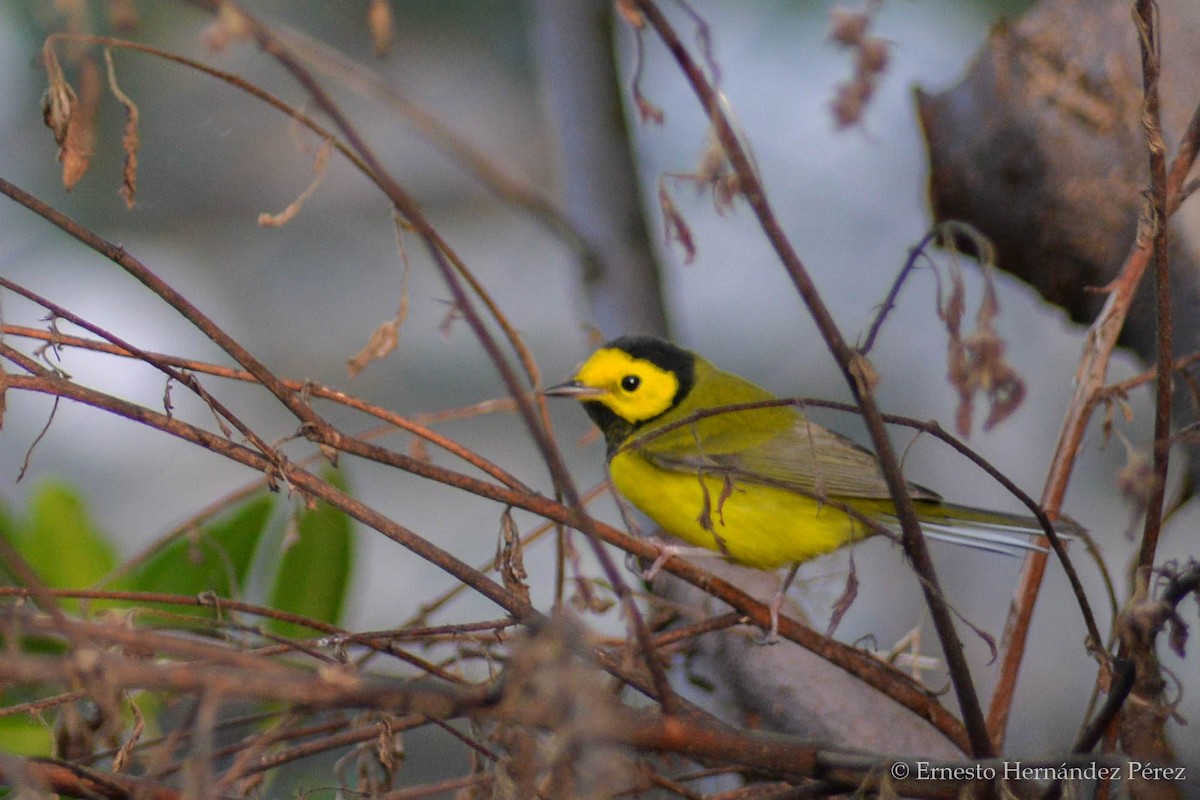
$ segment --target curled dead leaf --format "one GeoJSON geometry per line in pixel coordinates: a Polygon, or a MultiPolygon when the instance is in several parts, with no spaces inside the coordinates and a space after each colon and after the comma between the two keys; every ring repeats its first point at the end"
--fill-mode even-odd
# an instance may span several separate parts
{"type": "Polygon", "coordinates": [[[667,242],[676,241],[684,248],[684,264],[689,264],[694,260],[696,249],[691,230],[666,188],[660,180],[658,195],[660,207],[663,215],[664,233],[667,242]]]}
{"type": "Polygon", "coordinates": [[[125,156],[122,187],[119,192],[125,200],[127,208],[135,206],[138,159],[138,153],[140,148],[139,113],[137,106],[120,88],[117,82],[110,48],[105,48],[104,53],[110,90],[124,108],[126,113],[126,123],[123,135],[122,146],[125,156]]]}
{"type": "Polygon", "coordinates": [[[849,365],[850,372],[855,381],[857,391],[859,395],[870,394],[880,381],[879,375],[867,357],[857,352],[852,355],[849,365]]]}
{"type": "Polygon", "coordinates": [[[257,220],[259,225],[265,227],[279,227],[291,221],[300,211],[305,203],[316,191],[324,177],[332,147],[332,141],[327,139],[322,144],[314,157],[313,170],[314,176],[311,182],[301,194],[279,214],[260,213],[257,220]]]}
{"type": "Polygon", "coordinates": [[[990,265],[984,262],[984,294],[977,312],[975,329],[964,337],[961,330],[965,307],[965,288],[961,270],[957,264],[952,265],[949,277],[951,287],[948,295],[943,299],[939,277],[937,313],[947,330],[947,379],[959,394],[959,404],[956,413],[956,430],[960,436],[967,437],[972,427],[975,395],[982,392],[989,402],[989,413],[983,424],[985,430],[991,429],[1015,412],[1023,400],[1026,392],[1025,382],[1005,357],[1006,346],[992,324],[1000,311],[990,265]]]}
{"type": "Polygon", "coordinates": [[[389,0],[371,0],[367,10],[367,26],[371,36],[375,57],[383,57],[389,53],[394,39],[394,18],[389,0]]]}
{"type": "Polygon", "coordinates": [[[501,516],[500,539],[495,561],[495,566],[501,575],[503,584],[506,588],[527,602],[531,598],[527,582],[528,576],[523,563],[523,549],[519,530],[512,517],[510,508],[506,508],[501,516]]]}
{"type": "Polygon", "coordinates": [[[357,377],[371,362],[384,358],[398,346],[398,333],[402,320],[398,317],[383,323],[373,331],[367,343],[357,354],[347,361],[348,372],[351,378],[357,377]]]}

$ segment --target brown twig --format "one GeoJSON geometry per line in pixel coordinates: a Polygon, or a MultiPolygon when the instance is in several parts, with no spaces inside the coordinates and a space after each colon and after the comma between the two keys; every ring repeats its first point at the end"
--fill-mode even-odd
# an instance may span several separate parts
{"type": "Polygon", "coordinates": [[[1147,501],[1143,533],[1136,564],[1146,568],[1152,566],[1161,529],[1171,442],[1172,360],[1173,327],[1171,313],[1171,294],[1168,252],[1167,180],[1166,147],[1163,138],[1159,105],[1160,37],[1157,27],[1157,5],[1151,0],[1135,0],[1134,20],[1139,37],[1143,78],[1142,124],[1146,134],[1149,157],[1150,187],[1148,202],[1149,226],[1155,270],[1155,292],[1157,349],[1156,353],[1157,371],[1163,378],[1157,382],[1155,400],[1153,461],[1154,481],[1147,501]]]}
{"type": "MultiPolygon", "coordinates": [[[[367,414],[402,430],[406,431],[459,458],[511,488],[531,491],[521,481],[488,459],[428,427],[428,423],[470,416],[497,410],[511,410],[513,404],[507,399],[489,402],[486,407],[472,406],[427,413],[411,419],[384,408],[366,402],[342,391],[309,381],[281,379],[284,386],[295,392],[331,401],[367,414]]],[[[15,325],[2,325],[0,332],[113,355],[139,359],[156,366],[173,368],[245,382],[258,382],[250,372],[199,361],[140,350],[133,352],[117,345],[15,325]]],[[[11,288],[58,315],[59,306],[0,277],[0,285],[11,288]]],[[[103,333],[103,338],[109,338],[111,334],[103,333]]]]}
{"type": "Polygon", "coordinates": [[[104,798],[108,800],[130,800],[137,798],[147,800],[180,800],[183,796],[176,790],[153,782],[80,767],[65,761],[36,758],[25,759],[7,755],[0,763],[0,784],[16,787],[27,787],[76,798],[104,798]]]}

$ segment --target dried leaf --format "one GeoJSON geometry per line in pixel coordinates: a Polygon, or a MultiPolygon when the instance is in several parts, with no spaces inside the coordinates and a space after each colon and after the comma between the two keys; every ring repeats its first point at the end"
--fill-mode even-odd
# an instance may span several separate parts
{"type": "Polygon", "coordinates": [[[617,12],[628,25],[640,32],[645,26],[646,22],[645,18],[641,11],[629,0],[617,0],[615,7],[617,12]]]}
{"type": "Polygon", "coordinates": [[[1144,508],[1156,490],[1158,481],[1154,469],[1152,455],[1148,448],[1140,448],[1133,445],[1120,431],[1115,430],[1117,437],[1126,450],[1126,462],[1116,474],[1116,484],[1122,495],[1136,504],[1138,508],[1144,508]]]}
{"type": "Polygon", "coordinates": [[[314,159],[313,170],[314,176],[308,187],[283,211],[275,215],[264,213],[260,214],[257,221],[260,226],[267,227],[279,227],[291,221],[299,212],[307,200],[313,195],[323,179],[332,149],[332,141],[326,139],[318,150],[314,159]]]}
{"type": "Polygon", "coordinates": [[[500,545],[497,552],[495,565],[501,576],[504,587],[528,603],[530,596],[527,581],[528,576],[523,564],[523,550],[519,531],[511,515],[511,508],[506,508],[501,517],[500,536],[500,545]]]}
{"type": "Polygon", "coordinates": [[[690,264],[694,260],[696,249],[690,228],[682,216],[666,188],[660,181],[658,196],[664,220],[664,233],[667,242],[676,241],[683,247],[685,254],[684,260],[685,264],[690,264]]]}
{"type": "Polygon", "coordinates": [[[690,176],[679,176],[694,181],[701,187],[706,186],[711,187],[715,209],[722,215],[733,208],[733,199],[740,193],[740,183],[736,174],[729,162],[726,151],[714,129],[710,128],[708,139],[705,148],[702,152],[694,174],[690,176]]]}
{"type": "Polygon", "coordinates": [[[1171,649],[1182,659],[1186,657],[1186,644],[1188,636],[1188,626],[1174,609],[1167,618],[1168,636],[1168,642],[1171,649]]]}
{"type": "Polygon", "coordinates": [[[425,463],[429,463],[431,459],[430,453],[427,444],[425,440],[419,437],[415,437],[410,441],[409,450],[409,456],[416,460],[425,463]]]}
{"type": "Polygon", "coordinates": [[[129,764],[134,749],[139,742],[145,726],[145,721],[138,705],[127,696],[125,696],[134,718],[134,726],[129,736],[121,746],[113,759],[111,771],[116,774],[124,773],[129,764]]]}
{"type": "Polygon", "coordinates": [[[113,29],[124,34],[132,33],[140,27],[140,18],[132,0],[108,0],[108,15],[109,23],[113,29]]]}
{"type": "Polygon", "coordinates": [[[849,570],[844,590],[833,606],[833,611],[829,623],[825,632],[825,636],[832,637],[838,625],[857,597],[859,583],[854,559],[853,548],[849,548],[849,570]]]}
{"type": "Polygon", "coordinates": [[[246,37],[250,29],[250,24],[240,9],[234,3],[219,3],[217,15],[211,24],[202,31],[200,37],[202,42],[213,52],[218,52],[224,49],[232,40],[246,37]]]}
{"type": "Polygon", "coordinates": [[[862,41],[869,24],[869,15],[864,11],[852,11],[839,7],[834,7],[829,11],[830,21],[830,27],[826,37],[840,45],[846,47],[856,47],[862,41]]]}
{"type": "Polygon", "coordinates": [[[138,152],[140,148],[139,119],[139,110],[133,102],[119,87],[116,80],[114,67],[110,48],[105,48],[104,53],[110,90],[126,110],[126,123],[122,141],[122,146],[125,156],[122,187],[120,193],[125,200],[127,208],[131,208],[135,205],[138,158],[138,152]]]}
{"type": "Polygon", "coordinates": [[[712,504],[710,495],[707,484],[704,479],[704,475],[698,471],[697,478],[701,490],[702,498],[702,506],[696,520],[704,531],[715,534],[715,529],[712,516],[712,504]]]}
{"type": "Polygon", "coordinates": [[[402,267],[400,290],[400,297],[395,317],[391,320],[380,325],[372,334],[366,346],[347,362],[350,377],[354,378],[373,361],[382,359],[392,352],[398,345],[399,329],[407,317],[409,306],[409,296],[408,285],[410,270],[410,265],[401,235],[403,228],[399,216],[395,216],[396,229],[396,241],[402,267]]]}
{"type": "Polygon", "coordinates": [[[960,269],[954,264],[950,273],[951,292],[944,302],[939,295],[937,314],[946,326],[948,338],[947,361],[947,379],[957,391],[960,399],[956,414],[956,429],[960,436],[968,436],[972,427],[974,397],[981,391],[989,400],[989,413],[983,425],[986,431],[1008,417],[1021,405],[1026,391],[1024,381],[1005,358],[1005,344],[992,325],[999,311],[990,265],[986,264],[983,273],[985,284],[984,295],[977,313],[975,329],[965,338],[961,337],[961,323],[965,308],[965,288],[960,269]]]}
{"type": "Polygon", "coordinates": [[[734,483],[730,475],[726,474],[723,478],[722,488],[717,500],[717,513],[722,526],[726,525],[723,513],[724,504],[727,499],[733,495],[735,488],[734,483]]]}
{"type": "Polygon", "coordinates": [[[96,116],[99,104],[100,88],[98,68],[93,58],[85,58],[80,62],[79,95],[68,82],[51,43],[47,42],[42,53],[43,64],[47,71],[49,86],[42,100],[44,123],[50,128],[59,147],[58,159],[63,165],[63,185],[69,192],[89,169],[93,151],[96,116]]]}
{"type": "Polygon", "coordinates": [[[854,79],[838,84],[835,90],[835,98],[830,104],[830,110],[834,119],[835,128],[840,131],[858,125],[862,120],[866,105],[874,93],[874,86],[872,82],[859,79],[854,79]]]}
{"type": "Polygon", "coordinates": [[[865,38],[858,49],[856,61],[856,68],[860,73],[869,74],[879,74],[885,71],[890,61],[890,46],[887,41],[876,37],[871,36],[865,38]]]}
{"type": "Polygon", "coordinates": [[[854,75],[835,86],[835,97],[830,106],[836,128],[841,130],[861,124],[866,105],[875,93],[877,82],[889,63],[889,46],[888,41],[866,34],[878,4],[870,4],[863,10],[857,12],[835,7],[830,12],[830,28],[827,37],[842,49],[854,50],[854,75]]]}
{"type": "Polygon", "coordinates": [[[379,325],[372,333],[367,343],[357,354],[347,361],[349,376],[354,379],[373,361],[382,359],[392,352],[398,345],[398,335],[401,319],[396,317],[379,325]]]}
{"type": "Polygon", "coordinates": [[[642,123],[652,123],[660,126],[664,123],[665,117],[664,111],[645,97],[638,86],[634,86],[634,96],[635,106],[638,112],[639,118],[642,123]]]}
{"type": "Polygon", "coordinates": [[[879,375],[867,357],[857,351],[851,358],[849,365],[850,371],[855,381],[857,391],[859,395],[865,395],[871,393],[880,381],[879,375]]]}
{"type": "Polygon", "coordinates": [[[56,53],[49,41],[42,50],[43,64],[47,72],[49,85],[42,98],[43,121],[51,129],[56,143],[61,146],[65,142],[71,118],[75,111],[78,101],[76,92],[66,79],[56,53]]]}
{"type": "Polygon", "coordinates": [[[391,6],[389,0],[371,0],[367,13],[367,24],[372,40],[375,57],[385,57],[390,51],[393,43],[394,35],[394,20],[391,6]]]}

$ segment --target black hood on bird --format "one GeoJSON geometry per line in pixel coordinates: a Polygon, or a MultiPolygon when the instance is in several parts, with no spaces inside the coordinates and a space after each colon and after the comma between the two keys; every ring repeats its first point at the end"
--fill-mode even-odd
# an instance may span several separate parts
{"type": "Polygon", "coordinates": [[[683,401],[693,388],[695,380],[695,354],[666,341],[652,336],[622,336],[607,343],[604,347],[623,350],[635,358],[645,360],[663,369],[673,372],[679,381],[679,387],[672,404],[672,409],[683,401]]]}
{"type": "MultiPolygon", "coordinates": [[[[675,373],[679,386],[668,411],[674,408],[688,396],[695,384],[695,357],[692,353],[664,340],[649,336],[623,336],[606,343],[603,348],[622,350],[637,359],[648,361],[658,367],[675,373]]],[[[605,436],[608,453],[610,458],[625,440],[641,427],[663,415],[636,423],[623,419],[602,403],[595,401],[586,401],[581,404],[589,416],[605,436]]]]}

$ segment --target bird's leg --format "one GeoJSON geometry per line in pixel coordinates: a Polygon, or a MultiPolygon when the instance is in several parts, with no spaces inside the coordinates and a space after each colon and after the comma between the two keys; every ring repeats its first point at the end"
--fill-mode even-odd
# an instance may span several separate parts
{"type": "Polygon", "coordinates": [[[922,627],[918,625],[904,635],[889,651],[872,651],[872,654],[884,661],[900,668],[908,667],[911,672],[911,677],[918,682],[923,682],[923,672],[940,669],[944,666],[939,659],[921,654],[921,647],[922,627]]]}
{"type": "Polygon", "coordinates": [[[777,592],[773,595],[768,604],[770,619],[770,625],[766,636],[758,641],[759,644],[768,645],[776,644],[779,640],[778,632],[780,612],[787,592],[795,578],[799,568],[799,563],[793,563],[789,569],[777,592]]]}
{"type": "Polygon", "coordinates": [[[674,556],[689,557],[705,556],[712,557],[719,555],[706,548],[677,545],[666,541],[658,537],[648,537],[647,542],[657,548],[659,553],[649,568],[640,573],[643,580],[649,582],[657,575],[668,560],[674,556]]]}

